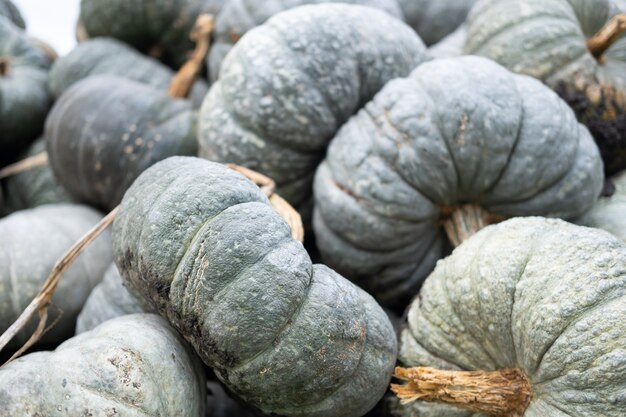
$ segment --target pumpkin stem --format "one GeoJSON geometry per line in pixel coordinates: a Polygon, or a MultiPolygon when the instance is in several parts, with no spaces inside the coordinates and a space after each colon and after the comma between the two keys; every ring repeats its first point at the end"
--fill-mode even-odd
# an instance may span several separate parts
{"type": "Polygon", "coordinates": [[[526,375],[519,369],[503,369],[496,371],[444,371],[426,367],[410,368],[396,367],[394,377],[407,382],[403,384],[391,384],[391,390],[401,400],[401,404],[405,405],[418,400],[433,402],[445,403],[493,417],[522,417],[529,404],[532,397],[532,387],[526,375]]]}
{"type": "Polygon", "coordinates": [[[587,48],[596,59],[601,63],[604,61],[603,55],[626,31],[626,14],[620,14],[614,17],[591,38],[587,41],[587,48]]]}
{"type": "Polygon", "coordinates": [[[196,47],[190,59],[184,64],[173,78],[169,87],[169,95],[174,98],[186,98],[189,94],[196,79],[204,64],[204,60],[209,50],[211,37],[214,26],[214,20],[212,15],[206,14],[202,14],[198,18],[191,34],[191,39],[196,43],[196,47]]]}
{"type": "Polygon", "coordinates": [[[450,242],[456,247],[483,228],[499,219],[495,219],[492,215],[479,206],[474,204],[467,204],[455,208],[451,210],[443,210],[445,219],[443,225],[450,242]]]}
{"type": "Polygon", "coordinates": [[[0,179],[4,179],[4,178],[24,172],[47,164],[48,162],[48,155],[46,152],[42,152],[15,163],[7,166],[0,170],[0,179]]]}
{"type": "Polygon", "coordinates": [[[10,68],[10,58],[0,56],[0,76],[5,76],[9,74],[10,68]]]}

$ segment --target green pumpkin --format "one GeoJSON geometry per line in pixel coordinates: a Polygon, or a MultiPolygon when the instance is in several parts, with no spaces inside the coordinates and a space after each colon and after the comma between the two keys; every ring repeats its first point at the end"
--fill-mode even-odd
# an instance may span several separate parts
{"type": "Polygon", "coordinates": [[[170,98],[167,94],[142,83],[123,78],[108,76],[91,76],[77,83],[67,90],[54,105],[46,122],[45,139],[51,165],[58,180],[73,198],[107,210],[114,208],[121,200],[124,193],[141,172],[156,162],[173,155],[195,155],[197,151],[196,132],[196,114],[190,101],[170,98]]]}
{"type": "Polygon", "coordinates": [[[80,15],[79,19],[87,35],[92,38],[97,37],[112,37],[131,45],[143,52],[156,57],[174,68],[178,68],[185,63],[194,49],[194,45],[190,38],[190,34],[199,15],[205,13],[216,15],[227,0],[81,0],[80,15]]]}
{"type": "Polygon", "coordinates": [[[204,417],[205,399],[205,378],[198,360],[181,337],[161,318],[155,315],[140,314],[123,317],[109,321],[89,332],[84,333],[65,342],[52,352],[31,353],[0,368],[0,409],[8,416],[43,416],[50,417],[73,416],[113,416],[134,417],[157,416],[204,417]]]}
{"type": "Polygon", "coordinates": [[[314,187],[315,201],[314,227],[319,248],[325,263],[370,291],[384,305],[403,308],[439,259],[447,253],[447,241],[441,226],[452,211],[465,204],[474,204],[498,217],[538,215],[574,219],[590,209],[601,192],[604,180],[601,160],[593,139],[584,125],[579,124],[570,108],[551,90],[532,78],[514,74],[489,60],[476,56],[431,61],[420,66],[408,78],[392,81],[360,112],[345,124],[330,144],[326,158],[317,171],[314,187]]]}
{"type": "Polygon", "coordinates": [[[10,162],[42,133],[45,118],[51,103],[51,99],[46,87],[49,62],[41,50],[33,46],[23,31],[11,23],[6,17],[0,16],[0,83],[0,166],[10,162]]]}
{"type": "MultiPolygon", "coordinates": [[[[626,245],[606,232],[542,218],[526,218],[512,220],[484,229],[462,245],[447,259],[439,263],[408,312],[408,327],[401,335],[401,362],[407,366],[427,366],[442,369],[492,371],[508,368],[520,369],[532,388],[530,403],[520,417],[559,417],[574,416],[597,417],[621,417],[626,409],[626,350],[626,245]]],[[[466,417],[484,415],[447,406],[416,402],[397,416],[466,417]]]]}
{"type": "Polygon", "coordinates": [[[612,180],[615,187],[614,193],[608,197],[602,197],[589,212],[575,222],[582,225],[603,229],[607,231],[626,242],[626,171],[612,180]]]}
{"type": "Polygon", "coordinates": [[[447,35],[455,31],[465,20],[469,12],[476,0],[397,0],[404,14],[406,22],[415,29],[427,45],[431,45],[437,43],[447,35]]]}
{"type": "Polygon", "coordinates": [[[260,189],[246,178],[222,165],[196,158],[172,157],[146,170],[126,193],[113,226],[113,242],[115,261],[129,290],[142,296],[188,340],[203,360],[232,391],[249,404],[265,412],[284,416],[355,417],[364,415],[384,395],[396,358],[396,337],[389,319],[371,296],[323,265],[313,265],[302,244],[292,238],[288,225],[273,209],[260,189]]]}
{"type": "Polygon", "coordinates": [[[8,18],[15,25],[24,30],[26,27],[25,23],[22,17],[18,8],[9,0],[0,0],[0,16],[4,16],[8,18]]]}
{"type": "MultiPolygon", "coordinates": [[[[0,220],[0,236],[2,236],[2,245],[0,249],[0,333],[4,332],[18,317],[37,294],[56,263],[72,245],[101,220],[100,214],[84,206],[59,204],[42,206],[34,209],[20,211],[0,220]]],[[[41,343],[45,345],[57,344],[73,335],[76,318],[92,289],[100,282],[107,267],[112,261],[110,239],[108,233],[95,241],[78,259],[64,275],[52,300],[52,305],[49,310],[49,323],[59,319],[55,326],[43,336],[41,343]]],[[[13,339],[20,346],[26,342],[35,329],[35,323],[30,324],[13,339]]]]}
{"type": "Polygon", "coordinates": [[[220,67],[225,57],[239,39],[250,30],[264,23],[271,17],[283,11],[304,5],[327,3],[341,3],[354,4],[373,7],[383,10],[395,17],[402,19],[403,15],[396,0],[292,0],[288,1],[282,0],[259,1],[255,0],[232,0],[225,4],[216,18],[214,41],[207,62],[211,78],[214,82],[218,78],[220,67]]]}
{"type": "MultiPolygon", "coordinates": [[[[111,38],[97,38],[80,43],[70,53],[56,61],[49,74],[49,84],[51,92],[57,99],[72,85],[86,77],[98,75],[109,75],[125,78],[151,86],[155,89],[166,93],[174,75],[172,70],[155,59],[142,55],[124,43],[111,38]]],[[[209,89],[205,81],[197,80],[190,94],[190,99],[198,108],[209,89]]]]}
{"type": "Polygon", "coordinates": [[[618,10],[607,0],[480,0],[468,18],[468,36],[465,53],[485,56],[498,62],[516,72],[530,75],[539,79],[556,91],[576,112],[580,121],[587,125],[597,142],[604,160],[607,173],[611,174],[626,169],[626,38],[620,39],[599,58],[595,58],[587,47],[587,40],[598,32],[618,10]]]}
{"type": "Polygon", "coordinates": [[[250,32],[235,45],[224,62],[219,79],[211,88],[200,111],[199,136],[200,156],[210,160],[235,163],[263,173],[276,181],[279,193],[295,206],[302,206],[311,195],[311,184],[315,168],[323,156],[328,143],[343,123],[390,80],[405,75],[428,58],[424,45],[412,29],[380,10],[363,6],[339,4],[322,4],[299,7],[280,13],[250,32]]]}

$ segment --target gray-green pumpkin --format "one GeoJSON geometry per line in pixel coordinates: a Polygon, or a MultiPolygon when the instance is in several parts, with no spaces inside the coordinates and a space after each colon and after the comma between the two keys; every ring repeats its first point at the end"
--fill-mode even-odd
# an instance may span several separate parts
{"type": "Polygon", "coordinates": [[[323,265],[313,265],[302,244],[292,238],[288,225],[273,209],[260,189],[246,178],[222,165],[196,158],[172,157],[146,170],[126,193],[113,227],[115,261],[128,288],[147,301],[189,341],[203,360],[234,393],[263,412],[286,416],[355,417],[364,415],[384,395],[396,358],[396,335],[385,313],[368,294],[323,265]]]}
{"type": "Polygon", "coordinates": [[[24,32],[5,17],[0,15],[0,166],[10,162],[42,133],[45,118],[51,103],[51,98],[47,90],[47,76],[49,62],[42,51],[31,43],[24,32]]]}
{"type": "Polygon", "coordinates": [[[210,76],[213,81],[217,79],[222,62],[227,54],[236,42],[246,33],[252,29],[264,23],[271,17],[283,11],[304,5],[327,3],[341,3],[354,4],[373,7],[383,10],[395,17],[402,19],[403,15],[396,0],[271,0],[267,1],[249,0],[231,0],[225,4],[216,18],[214,42],[207,60],[210,76]]]}
{"type": "Polygon", "coordinates": [[[125,192],[141,172],[153,164],[172,155],[195,155],[197,151],[196,130],[196,113],[190,101],[170,98],[167,93],[128,79],[109,76],[92,76],[80,81],[68,89],[54,105],[46,121],[45,137],[50,163],[58,180],[75,199],[109,211],[119,203],[125,192]]]}
{"type": "Polygon", "coordinates": [[[121,277],[114,263],[107,270],[102,281],[94,288],[84,304],[83,308],[78,316],[76,324],[76,334],[92,330],[104,322],[121,316],[146,312],[150,309],[145,309],[139,299],[130,293],[124,285],[121,277]]]}
{"type": "MultiPolygon", "coordinates": [[[[102,215],[91,209],[83,206],[58,204],[42,206],[34,209],[20,211],[0,220],[0,235],[2,239],[0,250],[0,333],[4,332],[18,317],[37,294],[56,263],[70,247],[100,221],[102,215]]],[[[53,298],[49,311],[49,323],[59,319],[55,326],[43,336],[41,343],[45,345],[57,344],[73,335],[76,318],[92,289],[101,281],[105,271],[112,259],[110,238],[107,232],[95,241],[77,260],[64,275],[53,298]]],[[[17,335],[14,342],[20,346],[25,343],[36,327],[33,323],[17,335]]]]}
{"type": "Polygon", "coordinates": [[[587,125],[599,146],[608,175],[626,169],[626,38],[621,38],[597,58],[588,49],[587,43],[607,22],[618,10],[607,0],[480,0],[468,18],[468,37],[465,49],[466,53],[485,56],[498,62],[514,71],[538,78],[559,93],[577,113],[579,120],[587,125]]]}
{"type": "Polygon", "coordinates": [[[199,360],[177,332],[169,326],[165,320],[155,315],[139,314],[111,320],[91,331],[77,336],[65,342],[52,352],[36,352],[18,359],[0,368],[0,408],[6,416],[43,416],[50,417],[73,416],[113,416],[134,417],[157,416],[204,417],[205,399],[205,377],[199,360]]]}
{"type": "Polygon", "coordinates": [[[210,160],[234,163],[248,167],[267,175],[276,181],[279,193],[295,206],[301,206],[310,196],[314,171],[324,154],[327,144],[344,122],[375,94],[391,79],[409,74],[411,70],[428,58],[425,47],[414,31],[400,21],[375,8],[342,4],[321,4],[300,7],[280,13],[244,36],[230,52],[223,64],[218,81],[211,88],[200,111],[199,136],[200,156],[210,160]]]}
{"type": "MultiPolygon", "coordinates": [[[[450,257],[439,263],[408,312],[408,327],[401,335],[401,363],[408,367],[425,366],[448,370],[493,371],[509,368],[519,369],[531,385],[532,395],[528,407],[518,416],[531,417],[622,417],[626,407],[626,245],[604,231],[572,225],[562,221],[539,218],[512,219],[485,229],[460,246],[450,257]]],[[[464,417],[485,415],[447,406],[416,402],[398,416],[464,417]]]]}
{"type": "Polygon", "coordinates": [[[447,35],[455,31],[465,20],[469,12],[476,0],[397,0],[403,12],[406,22],[415,29],[427,45],[432,45],[444,38],[447,35]]]}
{"type": "MultiPolygon", "coordinates": [[[[173,70],[154,59],[143,55],[124,43],[111,38],[96,38],[78,44],[74,50],[56,61],[49,74],[49,84],[52,94],[57,98],[72,85],[84,78],[96,75],[108,75],[130,79],[151,86],[156,90],[167,92],[169,86],[174,75],[173,70]]],[[[205,81],[197,80],[190,94],[190,99],[198,108],[209,89],[205,81]]]]}
{"type": "Polygon", "coordinates": [[[317,171],[314,187],[315,201],[314,225],[318,246],[325,263],[370,291],[384,305],[402,308],[416,293],[423,280],[447,250],[447,240],[441,226],[461,205],[473,204],[498,217],[538,215],[574,219],[590,209],[601,192],[604,179],[601,159],[593,140],[585,126],[579,123],[571,109],[552,91],[533,78],[514,74],[493,62],[478,56],[430,61],[420,66],[407,78],[392,81],[360,112],[345,124],[330,144],[326,158],[317,171]]]}
{"type": "Polygon", "coordinates": [[[179,68],[189,57],[194,48],[190,35],[198,16],[205,13],[216,15],[227,0],[81,0],[80,21],[88,37],[112,37],[129,44],[141,51],[160,59],[174,68],[179,68]]]}
{"type": "Polygon", "coordinates": [[[614,193],[608,197],[601,197],[591,210],[575,223],[587,226],[603,229],[611,233],[622,240],[626,242],[626,171],[612,180],[615,187],[614,193]]]}
{"type": "Polygon", "coordinates": [[[18,8],[9,0],[0,0],[0,16],[4,16],[8,18],[14,24],[22,29],[25,29],[25,23],[18,8]]]}
{"type": "Polygon", "coordinates": [[[462,24],[459,28],[429,48],[429,53],[435,58],[452,58],[464,55],[464,48],[467,37],[467,26],[462,24]]]}

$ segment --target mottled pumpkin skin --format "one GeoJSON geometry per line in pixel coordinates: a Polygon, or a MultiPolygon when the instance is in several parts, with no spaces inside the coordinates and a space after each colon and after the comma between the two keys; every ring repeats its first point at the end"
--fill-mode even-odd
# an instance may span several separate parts
{"type": "Polygon", "coordinates": [[[432,45],[439,41],[459,27],[465,20],[469,12],[476,0],[397,0],[403,12],[406,22],[415,29],[427,45],[432,45]]]}
{"type": "Polygon", "coordinates": [[[273,16],[283,11],[304,5],[328,3],[341,3],[354,4],[378,8],[402,20],[403,15],[396,0],[271,0],[267,1],[249,0],[231,0],[224,5],[217,17],[215,23],[215,29],[214,42],[207,60],[210,76],[213,81],[217,79],[222,62],[227,54],[236,42],[246,33],[252,29],[264,23],[273,16]]]}
{"type": "Polygon", "coordinates": [[[0,16],[0,61],[6,62],[6,69],[0,71],[0,166],[10,162],[33,141],[42,133],[45,118],[51,103],[51,98],[47,90],[47,73],[49,62],[41,50],[32,45],[23,31],[11,23],[6,17],[0,16]]]}
{"type": "Polygon", "coordinates": [[[76,324],[76,335],[93,329],[106,321],[122,316],[127,315],[148,312],[149,309],[144,309],[140,300],[128,291],[125,286],[115,264],[111,264],[104,275],[103,279],[93,290],[87,299],[78,317],[76,324]]]}
{"type": "Polygon", "coordinates": [[[137,314],[109,321],[91,331],[72,338],[61,345],[54,352],[37,352],[22,357],[0,368],[0,409],[8,416],[43,416],[50,417],[73,416],[115,416],[132,417],[161,416],[204,417],[205,397],[205,378],[199,361],[185,342],[163,319],[155,315],[137,314]]]}
{"type": "MultiPolygon", "coordinates": [[[[50,71],[49,78],[49,84],[52,94],[57,98],[72,85],[84,78],[96,75],[110,75],[130,79],[151,86],[156,90],[167,92],[174,73],[171,69],[153,58],[143,55],[124,43],[111,38],[96,38],[78,44],[70,53],[58,59],[50,71]]],[[[199,107],[208,90],[207,82],[198,79],[192,89],[189,97],[196,107],[199,107]]]]}
{"type": "Polygon", "coordinates": [[[190,34],[199,15],[205,13],[216,15],[226,0],[81,0],[80,19],[89,37],[112,37],[128,43],[143,52],[155,55],[160,55],[160,59],[174,68],[180,67],[188,58],[194,47],[190,34]]]}
{"type": "Polygon", "coordinates": [[[4,16],[8,18],[12,23],[22,29],[25,29],[26,26],[18,8],[9,0],[0,0],[0,16],[4,16]]]}
{"type": "Polygon", "coordinates": [[[480,0],[468,18],[469,32],[465,49],[466,53],[485,56],[497,61],[511,70],[538,78],[559,93],[577,113],[579,120],[587,125],[597,142],[604,160],[607,173],[611,174],[626,169],[626,38],[619,40],[605,54],[603,63],[599,63],[587,49],[586,43],[618,10],[607,0],[556,0],[552,1],[534,0],[480,0]]]}
{"type": "MultiPolygon", "coordinates": [[[[38,293],[57,260],[77,241],[101,219],[101,215],[92,209],[83,206],[58,204],[42,206],[34,209],[20,211],[0,220],[0,235],[2,239],[0,250],[0,333],[4,332],[17,318],[38,293]]],[[[110,235],[106,233],[95,241],[90,246],[65,273],[53,298],[49,313],[49,323],[54,322],[62,311],[60,319],[52,329],[43,336],[41,344],[57,344],[73,335],[76,318],[92,289],[101,281],[107,267],[112,260],[110,235]]],[[[23,331],[18,334],[14,342],[20,346],[28,340],[36,326],[34,322],[23,331]]]]}
{"type": "MultiPolygon", "coordinates": [[[[485,229],[460,246],[450,257],[440,263],[426,282],[408,314],[408,327],[401,336],[401,362],[406,366],[430,366],[447,369],[488,370],[519,368],[526,374],[533,388],[533,398],[523,417],[563,417],[568,416],[601,417],[621,417],[626,407],[626,350],[626,254],[625,244],[604,231],[576,226],[561,221],[541,218],[512,219],[485,229]]],[[[442,417],[468,416],[473,414],[451,409],[436,415],[442,417]]],[[[404,415],[413,415],[408,407],[404,415]]],[[[429,409],[429,404],[420,404],[422,408],[429,409]]]]}
{"type": "Polygon", "coordinates": [[[326,263],[374,293],[380,302],[393,307],[413,296],[438,259],[445,255],[448,245],[440,224],[455,207],[468,203],[477,204],[492,214],[505,217],[536,215],[574,219],[590,209],[601,192],[604,179],[601,159],[592,137],[567,105],[552,91],[533,78],[514,74],[489,60],[477,56],[437,60],[421,65],[407,78],[392,81],[360,112],[345,124],[330,144],[326,158],[317,171],[314,187],[315,201],[314,227],[319,248],[326,263]]]}
{"type": "Polygon", "coordinates": [[[155,163],[172,155],[195,155],[197,151],[196,130],[196,113],[189,101],[173,99],[166,94],[146,85],[122,78],[106,76],[93,76],[76,83],[55,103],[46,122],[45,138],[51,166],[60,182],[75,199],[108,210],[114,208],[121,200],[124,193],[141,172],[155,163]]]}
{"type": "Polygon", "coordinates": [[[396,337],[391,323],[371,296],[323,265],[313,265],[302,244],[292,238],[287,224],[272,208],[259,188],[244,177],[222,165],[195,158],[173,157],[157,164],[144,172],[127,192],[113,227],[115,261],[129,289],[143,297],[175,326],[227,386],[245,401],[265,412],[286,416],[355,417],[365,414],[385,393],[395,361],[396,337]]]}
{"type": "Polygon", "coordinates": [[[602,229],[607,231],[626,242],[626,171],[612,180],[615,187],[614,193],[609,197],[601,197],[591,210],[575,223],[583,225],[602,229]]]}

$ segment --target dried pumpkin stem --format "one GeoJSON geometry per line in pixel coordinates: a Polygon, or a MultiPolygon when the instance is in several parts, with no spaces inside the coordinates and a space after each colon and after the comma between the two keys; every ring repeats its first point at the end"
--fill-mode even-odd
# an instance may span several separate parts
{"type": "Polygon", "coordinates": [[[603,61],[602,57],[607,50],[626,32],[626,14],[620,14],[614,17],[591,38],[587,42],[587,47],[593,56],[601,62],[603,61]]]}
{"type": "Polygon", "coordinates": [[[75,261],[78,257],[114,220],[118,211],[119,207],[116,207],[67,251],[55,264],[50,274],[44,283],[41,290],[18,318],[0,337],[0,351],[2,351],[11,340],[28,324],[36,312],[39,316],[39,322],[36,330],[30,338],[9,360],[9,362],[18,357],[38,341],[42,337],[46,330],[46,323],[48,315],[48,307],[63,275],[75,261]]]}
{"type": "Polygon", "coordinates": [[[8,57],[0,56],[0,76],[6,76],[9,74],[10,70],[10,60],[8,57]]]}
{"type": "Polygon", "coordinates": [[[496,371],[444,371],[426,367],[410,368],[396,367],[394,377],[407,382],[403,384],[391,384],[391,389],[404,405],[417,400],[450,404],[465,409],[495,417],[522,417],[529,404],[532,397],[532,387],[526,375],[519,369],[504,369],[496,371]]]}
{"type": "Polygon", "coordinates": [[[212,32],[214,27],[214,20],[212,15],[204,14],[199,16],[194,27],[191,34],[191,38],[196,44],[195,49],[190,59],[184,64],[173,78],[169,86],[169,95],[174,98],[186,98],[189,94],[195,81],[201,70],[204,64],[204,60],[209,50],[212,32]]]}
{"type": "Polygon", "coordinates": [[[456,247],[483,228],[492,223],[492,218],[489,213],[477,205],[471,204],[460,206],[451,211],[448,218],[444,220],[443,225],[446,233],[451,243],[456,247]]]}
{"type": "Polygon", "coordinates": [[[0,179],[4,179],[4,178],[24,172],[38,167],[46,165],[48,162],[48,154],[44,152],[37,154],[23,160],[7,166],[0,170],[0,179]]]}

